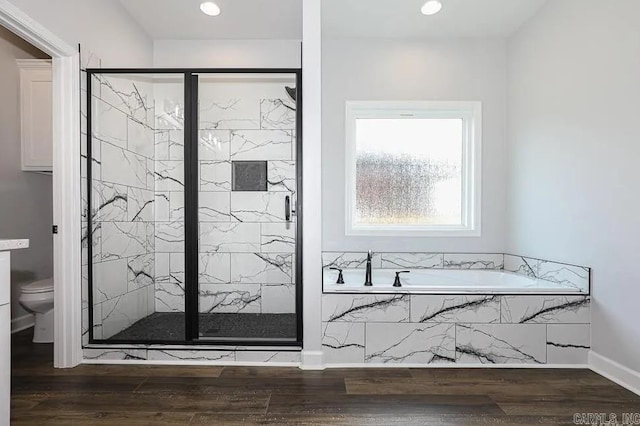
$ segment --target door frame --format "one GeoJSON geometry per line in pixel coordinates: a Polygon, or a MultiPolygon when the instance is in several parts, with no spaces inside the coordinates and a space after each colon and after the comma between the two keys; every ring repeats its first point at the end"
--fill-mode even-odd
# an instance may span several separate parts
{"type": "MultiPolygon", "coordinates": [[[[86,68],[87,99],[92,99],[92,76],[98,74],[182,74],[184,87],[185,118],[184,131],[185,163],[184,177],[185,183],[185,339],[181,341],[177,340],[129,340],[95,339],[93,333],[93,302],[92,287],[93,283],[92,262],[92,233],[88,232],[87,238],[88,256],[88,330],[90,345],[165,345],[170,346],[199,345],[206,346],[281,347],[285,350],[299,350],[303,345],[303,215],[302,207],[303,197],[303,141],[303,104],[302,100],[303,82],[301,68],[86,68]],[[197,184],[198,174],[194,172],[193,164],[198,162],[198,149],[193,149],[194,139],[197,147],[198,127],[197,103],[198,99],[198,81],[196,77],[200,74],[294,74],[296,78],[297,97],[296,102],[296,235],[295,272],[296,340],[230,340],[201,340],[197,338],[198,330],[198,295],[199,287],[197,270],[199,265],[198,246],[198,189],[197,184]]],[[[92,186],[91,169],[92,123],[91,102],[87,102],[87,158],[85,159],[87,166],[87,203],[91,206],[91,192],[92,186]]],[[[87,229],[92,230],[92,216],[87,216],[87,229]]]]}
{"type": "Polygon", "coordinates": [[[0,24],[52,57],[53,157],[53,220],[58,229],[58,233],[54,235],[53,249],[54,263],[54,368],[67,368],[77,366],[82,361],[81,330],[81,232],[80,169],[80,104],[79,51],[41,25],[7,0],[0,0],[0,24]]]}

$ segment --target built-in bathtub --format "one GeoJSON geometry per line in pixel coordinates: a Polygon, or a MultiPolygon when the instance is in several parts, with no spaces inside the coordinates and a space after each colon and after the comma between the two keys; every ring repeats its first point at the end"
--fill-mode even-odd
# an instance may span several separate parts
{"type": "Polygon", "coordinates": [[[372,274],[372,286],[364,286],[365,271],[361,269],[344,269],[342,273],[344,283],[338,284],[338,270],[325,270],[323,279],[323,283],[325,292],[338,293],[389,293],[412,294],[578,294],[584,294],[581,289],[543,279],[500,270],[456,270],[434,269],[373,269],[372,274]],[[408,271],[400,275],[400,287],[393,287],[397,271],[408,271]]]}
{"type": "Polygon", "coordinates": [[[590,267],[501,253],[404,253],[376,252],[370,257],[373,287],[364,286],[368,255],[364,252],[324,252],[323,257],[322,333],[323,363],[332,367],[401,365],[405,367],[451,367],[498,366],[521,367],[546,365],[568,367],[585,366],[590,348],[590,267]],[[393,287],[396,271],[412,271],[400,275],[401,287],[393,287]],[[337,284],[338,272],[330,268],[342,268],[345,284],[337,284]]]}

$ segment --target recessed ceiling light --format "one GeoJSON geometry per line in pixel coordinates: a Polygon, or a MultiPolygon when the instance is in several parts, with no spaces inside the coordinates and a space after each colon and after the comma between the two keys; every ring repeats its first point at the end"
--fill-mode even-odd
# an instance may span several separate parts
{"type": "Polygon", "coordinates": [[[201,3],[200,7],[201,11],[207,15],[212,16],[216,16],[220,14],[221,10],[219,6],[213,2],[205,2],[201,3]]]}
{"type": "Polygon", "coordinates": [[[422,14],[426,15],[428,16],[437,14],[442,8],[442,4],[440,1],[436,0],[429,0],[422,6],[421,10],[422,14]]]}

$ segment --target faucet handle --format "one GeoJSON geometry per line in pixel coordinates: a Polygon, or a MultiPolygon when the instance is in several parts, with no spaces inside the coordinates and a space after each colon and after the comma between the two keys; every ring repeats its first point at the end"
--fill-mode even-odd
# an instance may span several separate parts
{"type": "Polygon", "coordinates": [[[406,273],[410,273],[412,271],[408,271],[399,271],[395,272],[395,278],[394,282],[393,287],[401,287],[402,285],[400,279],[400,274],[406,273]]]}
{"type": "Polygon", "coordinates": [[[336,283],[337,284],[344,284],[343,271],[343,269],[335,267],[331,267],[328,269],[332,270],[336,270],[339,271],[338,277],[336,283]]]}

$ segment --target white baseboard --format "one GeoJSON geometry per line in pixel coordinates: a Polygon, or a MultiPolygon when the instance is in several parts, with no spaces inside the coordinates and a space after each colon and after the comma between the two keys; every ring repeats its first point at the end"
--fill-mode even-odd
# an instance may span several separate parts
{"type": "Polygon", "coordinates": [[[303,350],[301,353],[302,358],[301,359],[300,369],[307,370],[323,370],[325,367],[323,363],[323,351],[308,351],[303,350]]]}
{"type": "Polygon", "coordinates": [[[12,334],[29,328],[34,326],[34,314],[25,314],[25,315],[15,318],[11,320],[11,332],[12,334]]]}
{"type": "Polygon", "coordinates": [[[588,352],[588,361],[590,369],[614,382],[639,395],[640,395],[640,372],[635,371],[591,350],[588,352]]]}

